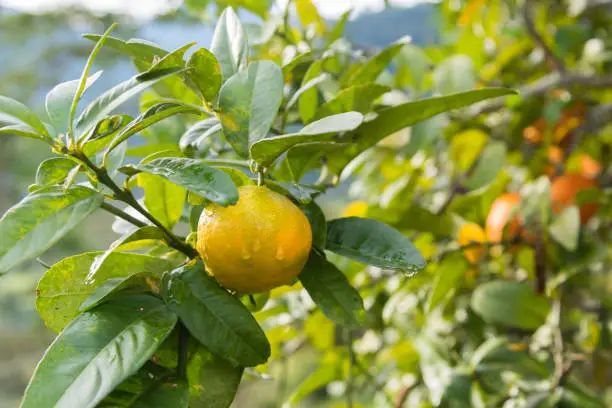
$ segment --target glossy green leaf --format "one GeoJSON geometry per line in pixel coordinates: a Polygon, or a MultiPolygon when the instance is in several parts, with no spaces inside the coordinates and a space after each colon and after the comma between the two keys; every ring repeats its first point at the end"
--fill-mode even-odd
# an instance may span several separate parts
{"type": "Polygon", "coordinates": [[[126,277],[116,278],[111,278],[105,281],[100,285],[96,287],[83,303],[79,306],[79,312],[83,312],[88,311],[110,300],[125,294],[139,294],[147,292],[152,292],[159,288],[156,281],[151,275],[141,274],[137,274],[126,277]]]}
{"type": "Polygon", "coordinates": [[[461,280],[470,265],[461,253],[455,253],[444,258],[436,270],[436,277],[427,304],[427,310],[432,311],[446,299],[449,294],[459,286],[461,280]]]}
{"type": "Polygon", "coordinates": [[[238,201],[238,194],[237,189],[230,176],[220,170],[207,166],[201,161],[193,159],[181,158],[159,158],[146,163],[135,166],[138,170],[159,176],[175,184],[200,195],[222,206],[233,205],[238,201]]]}
{"type": "Polygon", "coordinates": [[[351,73],[344,84],[345,85],[358,84],[363,84],[376,81],[376,80],[387,66],[388,66],[397,53],[401,50],[404,45],[403,43],[397,43],[390,46],[381,51],[376,55],[358,68],[355,72],[351,73]]]}
{"type": "Polygon", "coordinates": [[[548,227],[550,234],[554,240],[560,244],[567,250],[572,252],[577,250],[580,228],[580,214],[579,209],[575,206],[571,206],[564,209],[554,220],[548,227]]]}
{"type": "Polygon", "coordinates": [[[0,96],[0,121],[18,125],[24,125],[34,130],[39,135],[38,139],[46,139],[50,138],[49,134],[46,128],[34,112],[21,103],[13,99],[4,96],[0,96]]]}
{"type": "Polygon", "coordinates": [[[290,168],[293,180],[299,182],[309,170],[319,167],[323,163],[325,158],[328,154],[337,152],[345,149],[351,145],[348,143],[316,142],[295,145],[288,150],[286,158],[287,166],[290,168]]]}
{"type": "Polygon", "coordinates": [[[66,258],[55,264],[44,274],[37,286],[37,293],[36,306],[40,316],[48,327],[57,332],[61,331],[70,321],[78,315],[80,306],[98,286],[112,278],[122,278],[137,274],[149,274],[158,278],[164,272],[172,269],[175,265],[169,260],[140,254],[115,252],[111,253],[96,274],[88,277],[91,265],[102,252],[92,252],[66,258]]]}
{"type": "Polygon", "coordinates": [[[243,27],[232,7],[228,7],[223,12],[216,26],[211,44],[210,49],[215,56],[221,69],[223,81],[226,81],[236,73],[246,68],[248,61],[248,46],[247,37],[243,27]]]}
{"type": "Polygon", "coordinates": [[[297,133],[271,137],[260,141],[252,145],[251,150],[251,156],[255,161],[264,166],[269,166],[283,153],[293,146],[304,143],[313,142],[329,141],[334,139],[338,133],[351,131],[357,128],[363,122],[363,115],[357,112],[349,112],[330,116],[309,124],[297,133]]]}
{"type": "Polygon", "coordinates": [[[270,180],[266,180],[266,185],[273,190],[275,190],[281,194],[293,197],[298,203],[307,204],[313,200],[313,196],[321,194],[324,189],[320,186],[313,186],[293,183],[281,182],[277,182],[270,180]]]}
{"type": "Polygon", "coordinates": [[[237,367],[222,359],[214,356],[204,348],[200,347],[191,358],[187,367],[187,374],[189,382],[194,385],[190,390],[190,408],[229,408],[233,401],[239,385],[241,381],[244,369],[243,367],[237,367]]]}
{"type": "Polygon", "coordinates": [[[352,111],[356,111],[365,114],[371,111],[373,105],[377,98],[390,91],[390,88],[384,85],[371,83],[352,86],[341,91],[332,99],[319,107],[315,119],[319,119],[327,116],[352,111]]]}
{"type": "Polygon", "coordinates": [[[36,173],[36,184],[41,187],[62,184],[71,170],[75,168],[78,164],[73,161],[62,157],[53,157],[42,162],[39,166],[36,173]]]}
{"type": "MultiPolygon", "coordinates": [[[[109,36],[104,43],[104,47],[110,48],[114,50],[144,63],[152,64],[152,63],[155,58],[161,58],[167,55],[168,51],[149,41],[138,39],[131,39],[126,41],[113,37],[109,36]]],[[[85,34],[83,37],[92,41],[98,41],[102,35],[95,34],[85,34]]]]}
{"type": "Polygon", "coordinates": [[[215,281],[207,275],[202,264],[198,263],[176,269],[172,273],[165,276],[163,284],[163,296],[170,308],[179,315],[183,323],[194,337],[215,355],[224,358],[236,365],[247,366],[254,366],[266,362],[270,355],[270,346],[265,335],[253,317],[240,301],[225,290],[215,281]]]}
{"type": "Polygon", "coordinates": [[[474,291],[471,303],[472,308],[486,321],[490,323],[530,330],[536,329],[544,324],[550,310],[550,303],[545,297],[535,294],[533,286],[526,282],[502,281],[493,281],[481,285],[474,291]]]}
{"type": "Polygon", "coordinates": [[[136,76],[115,86],[104,93],[89,104],[79,117],[77,121],[77,128],[79,132],[84,133],[91,129],[98,122],[111,113],[125,102],[153,84],[158,82],[165,78],[183,71],[184,67],[177,67],[175,68],[161,69],[143,73],[136,76]]]}
{"type": "Polygon", "coordinates": [[[227,80],[220,90],[218,105],[218,113],[226,139],[238,154],[245,158],[249,156],[249,148],[255,143],[263,139],[267,136],[273,121],[276,117],[282,100],[283,78],[281,69],[273,61],[264,61],[251,62],[247,69],[236,74],[227,80]]]}
{"type": "Polygon", "coordinates": [[[187,130],[181,137],[179,144],[180,149],[184,151],[190,148],[197,148],[200,143],[206,139],[220,133],[222,128],[220,123],[217,117],[211,117],[195,123],[191,126],[187,130]]]}
{"type": "MultiPolygon", "coordinates": [[[[65,133],[68,129],[68,125],[70,108],[80,84],[80,79],[57,84],[47,95],[45,102],[47,113],[55,130],[59,133],[65,133]]],[[[103,71],[98,71],[86,80],[83,91],[84,93],[101,75],[103,71]]]]}
{"type": "Polygon", "coordinates": [[[53,342],[38,365],[30,383],[27,387],[21,408],[72,408],[77,407],[92,408],[124,380],[136,372],[153,354],[156,349],[170,333],[176,324],[177,318],[160,300],[151,296],[139,295],[111,301],[76,318],[53,342]]]}
{"type": "MultiPolygon", "coordinates": [[[[150,390],[154,389],[158,386],[174,379],[175,372],[164,367],[155,364],[149,361],[144,364],[137,373],[127,378],[120,384],[95,407],[98,408],[132,408],[135,401],[136,401],[150,390]]],[[[160,348],[170,340],[175,340],[171,333],[162,344],[160,348]]],[[[158,347],[156,354],[160,351],[158,347]]]]}
{"type": "Polygon", "coordinates": [[[172,103],[162,102],[151,107],[124,127],[112,140],[107,149],[105,155],[107,155],[116,147],[131,136],[167,118],[186,113],[193,114],[199,114],[200,112],[194,107],[187,105],[172,103]]]}
{"type": "Polygon", "coordinates": [[[138,185],[144,190],[144,203],[147,210],[159,221],[166,227],[171,229],[179,220],[183,212],[187,193],[185,189],[180,186],[170,182],[165,179],[154,174],[144,173],[137,174],[138,185]]]}
{"type": "Polygon", "coordinates": [[[484,149],[480,155],[476,167],[470,177],[464,183],[468,189],[473,190],[480,188],[487,185],[493,181],[504,167],[506,159],[506,147],[504,142],[490,142],[484,149]]]}
{"type": "Polygon", "coordinates": [[[468,106],[480,101],[488,99],[517,93],[513,90],[502,88],[485,88],[466,92],[408,102],[379,111],[376,117],[365,122],[356,129],[343,136],[340,142],[354,141],[353,147],[333,158],[338,162],[335,167],[341,169],[360,153],[371,147],[384,138],[404,128],[411,126],[441,113],[468,106]]]}
{"type": "Polygon", "coordinates": [[[349,282],[345,275],[331,263],[315,251],[312,251],[306,264],[303,270],[299,275],[299,279],[311,298],[328,318],[339,324],[351,327],[357,327],[359,324],[359,313],[363,312],[363,301],[359,293],[349,282]]]}
{"type": "Polygon", "coordinates": [[[186,64],[189,69],[187,73],[188,77],[195,85],[202,96],[208,103],[212,103],[215,99],[220,89],[223,79],[220,65],[212,52],[204,48],[201,48],[193,53],[186,64]]]}
{"type": "Polygon", "coordinates": [[[325,216],[322,210],[314,200],[308,203],[301,205],[300,208],[304,213],[308,219],[312,230],[312,245],[322,251],[325,249],[327,234],[327,224],[325,216]]]}
{"type": "Polygon", "coordinates": [[[112,243],[109,247],[103,254],[96,257],[90,268],[89,276],[94,276],[103,265],[105,261],[111,253],[118,249],[121,246],[130,243],[145,240],[151,240],[164,241],[165,235],[160,229],[154,226],[143,226],[121,237],[112,243]]]}
{"type": "Polygon", "coordinates": [[[189,386],[186,381],[176,380],[175,381],[159,382],[151,389],[149,389],[131,404],[130,407],[135,408],[186,408],[190,407],[189,399],[189,386]]]}
{"type": "Polygon", "coordinates": [[[38,255],[43,252],[65,235],[99,207],[103,200],[103,196],[98,192],[82,186],[75,186],[65,190],[58,187],[48,187],[27,196],[20,202],[8,210],[0,220],[0,273],[4,273],[23,262],[38,255]]]}
{"type": "MultiPolygon", "coordinates": [[[[318,91],[316,87],[311,87],[300,94],[299,101],[299,110],[302,121],[305,125],[314,119],[319,103],[318,91]]],[[[311,81],[321,75],[322,71],[323,60],[320,59],[313,62],[303,78],[301,88],[311,81]]]]}
{"type": "Polygon", "coordinates": [[[356,217],[348,217],[335,219],[328,222],[327,241],[327,249],[338,254],[366,264],[388,269],[399,270],[412,274],[423,268],[425,264],[425,259],[409,240],[398,231],[388,225],[376,220],[356,217]]]}

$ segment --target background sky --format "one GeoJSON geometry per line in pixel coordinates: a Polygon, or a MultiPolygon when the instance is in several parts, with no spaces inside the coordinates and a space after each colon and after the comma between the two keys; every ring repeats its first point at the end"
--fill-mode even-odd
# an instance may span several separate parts
{"type": "MultiPolygon", "coordinates": [[[[29,12],[43,11],[69,5],[83,5],[95,11],[133,14],[146,19],[154,16],[176,6],[182,0],[140,0],[136,1],[116,0],[0,0],[0,5],[19,10],[25,10],[29,12]]],[[[364,11],[380,11],[384,6],[384,0],[313,0],[324,17],[329,18],[336,18],[350,8],[354,9],[354,16],[364,11]]],[[[391,0],[390,3],[395,6],[410,6],[424,1],[422,0],[391,0]]],[[[279,6],[286,4],[287,0],[276,0],[279,6]]]]}

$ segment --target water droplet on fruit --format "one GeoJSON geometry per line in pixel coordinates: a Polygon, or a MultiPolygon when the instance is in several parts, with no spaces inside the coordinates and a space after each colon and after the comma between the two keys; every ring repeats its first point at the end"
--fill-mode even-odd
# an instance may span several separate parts
{"type": "Polygon", "coordinates": [[[279,247],[277,250],[276,255],[276,259],[280,261],[281,261],[285,259],[285,255],[282,247],[279,247]]]}
{"type": "Polygon", "coordinates": [[[251,259],[251,254],[247,247],[243,247],[241,255],[241,258],[245,261],[247,261],[251,259]]]}

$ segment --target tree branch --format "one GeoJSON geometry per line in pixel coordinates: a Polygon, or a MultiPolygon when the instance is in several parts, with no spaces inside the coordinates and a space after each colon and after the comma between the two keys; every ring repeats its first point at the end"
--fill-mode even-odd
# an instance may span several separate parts
{"type": "Polygon", "coordinates": [[[553,63],[557,71],[562,72],[566,72],[566,67],[562,59],[558,57],[546,43],[541,35],[536,29],[533,19],[532,0],[525,0],[522,10],[524,20],[527,31],[537,45],[544,53],[547,59],[553,63]]]}
{"type": "Polygon", "coordinates": [[[143,227],[147,225],[147,224],[136,218],[117,208],[105,202],[101,203],[101,208],[106,211],[138,227],[143,227]]]}

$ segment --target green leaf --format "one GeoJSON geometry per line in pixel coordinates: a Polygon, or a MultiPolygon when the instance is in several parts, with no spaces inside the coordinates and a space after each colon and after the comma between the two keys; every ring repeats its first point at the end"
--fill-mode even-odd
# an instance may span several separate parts
{"type": "Polygon", "coordinates": [[[189,69],[187,75],[196,86],[205,101],[212,103],[215,99],[221,87],[223,80],[220,65],[212,52],[204,48],[201,48],[193,53],[186,64],[189,69]]]}
{"type": "Polygon", "coordinates": [[[41,187],[62,184],[68,175],[77,165],[74,161],[61,157],[53,157],[42,162],[37,169],[36,178],[36,184],[41,187]]]}
{"type": "Polygon", "coordinates": [[[433,74],[434,85],[437,92],[443,94],[460,92],[475,88],[477,75],[471,58],[465,55],[453,55],[437,65],[433,74]]]}
{"type": "Polygon", "coordinates": [[[97,42],[89,55],[74,93],[70,107],[68,111],[68,115],[67,128],[68,134],[73,140],[77,139],[73,131],[73,124],[78,104],[82,95],[87,87],[87,83],[89,79],[89,72],[97,55],[106,39],[118,24],[119,23],[113,23],[100,38],[97,42]]]}
{"type": "Polygon", "coordinates": [[[138,170],[160,176],[171,182],[188,190],[198,194],[222,206],[233,205],[238,201],[238,191],[230,176],[220,170],[207,166],[202,162],[196,159],[178,158],[159,158],[146,163],[135,166],[138,170]]]}
{"type": "Polygon", "coordinates": [[[467,106],[483,100],[516,93],[512,90],[503,88],[485,88],[466,92],[408,102],[379,111],[376,117],[363,123],[355,130],[343,136],[339,142],[354,142],[353,147],[333,158],[339,162],[336,167],[340,169],[344,168],[352,159],[384,138],[404,128],[411,126],[441,113],[467,106]]]}
{"type": "Polygon", "coordinates": [[[473,190],[483,187],[489,184],[494,180],[505,165],[506,153],[506,147],[504,142],[490,142],[484,149],[481,154],[476,167],[470,177],[464,183],[468,189],[473,190]]]}
{"type": "Polygon", "coordinates": [[[105,261],[111,253],[118,249],[121,246],[130,243],[145,240],[153,240],[164,241],[165,235],[160,229],[154,226],[143,226],[121,237],[110,245],[110,246],[103,254],[96,257],[90,268],[88,276],[91,277],[95,276],[98,271],[103,265],[105,261]]]}
{"type": "Polygon", "coordinates": [[[309,50],[301,54],[299,54],[289,61],[282,66],[282,70],[284,75],[291,73],[296,67],[302,64],[307,62],[311,62],[313,58],[313,52],[309,50]]]}
{"type": "Polygon", "coordinates": [[[266,180],[265,182],[267,186],[273,190],[275,190],[281,194],[291,196],[297,201],[303,204],[308,204],[313,200],[313,196],[323,193],[323,187],[319,186],[313,186],[291,183],[281,182],[277,182],[270,180],[266,180]]]}
{"type": "Polygon", "coordinates": [[[125,102],[148,87],[160,81],[165,78],[183,71],[184,67],[177,67],[175,68],[161,69],[143,73],[119,84],[104,93],[89,104],[79,117],[77,121],[77,128],[80,133],[83,134],[125,102]]]}
{"type": "Polygon", "coordinates": [[[314,200],[306,204],[301,205],[300,208],[304,213],[308,219],[312,230],[312,245],[322,251],[325,249],[327,234],[327,224],[325,216],[322,210],[314,200]]]}
{"type": "Polygon", "coordinates": [[[187,408],[190,406],[189,401],[189,386],[186,381],[176,380],[177,381],[163,382],[159,382],[151,389],[149,389],[130,405],[131,408],[187,408]]]}
{"type": "MultiPolygon", "coordinates": [[[[149,41],[138,39],[131,39],[126,41],[113,37],[109,36],[104,43],[105,46],[141,62],[151,64],[155,58],[161,58],[165,56],[170,52],[149,41]]],[[[86,34],[82,37],[97,42],[101,37],[101,35],[95,34],[86,34]]]]}
{"type": "Polygon", "coordinates": [[[91,265],[102,252],[92,252],[66,258],[55,264],[46,272],[38,283],[36,304],[37,310],[45,323],[50,329],[59,332],[74,318],[79,314],[79,307],[97,287],[109,279],[126,277],[137,274],[148,274],[159,277],[161,273],[172,269],[175,265],[170,260],[139,254],[114,252],[110,254],[102,266],[95,275],[87,279],[91,265]]]}
{"type": "Polygon", "coordinates": [[[567,250],[573,252],[577,250],[580,227],[580,214],[579,209],[575,206],[569,206],[562,211],[549,226],[549,231],[553,239],[563,246],[567,250]]]}
{"type": "Polygon", "coordinates": [[[174,103],[162,102],[151,107],[124,127],[113,139],[107,148],[105,155],[106,156],[116,147],[131,136],[169,117],[175,116],[179,114],[189,113],[190,114],[199,114],[200,112],[196,109],[188,105],[178,104],[174,103]]]}
{"type": "Polygon", "coordinates": [[[281,69],[272,61],[256,61],[251,63],[245,71],[239,72],[227,80],[220,90],[218,112],[225,136],[236,152],[244,158],[248,157],[250,146],[265,138],[277,114],[282,100],[283,78],[281,69]]]}
{"type": "Polygon", "coordinates": [[[94,289],[90,296],[80,305],[79,312],[86,312],[104,303],[121,295],[130,294],[139,294],[147,292],[153,292],[158,286],[152,276],[145,274],[138,274],[125,277],[108,279],[94,289]]]}
{"type": "MultiPolygon", "coordinates": [[[[164,383],[176,373],[164,367],[154,364],[151,362],[146,362],[143,366],[137,373],[127,378],[120,384],[95,407],[98,408],[132,408],[136,400],[151,390],[164,383]]],[[[160,348],[169,341],[174,340],[171,333],[162,344],[160,348]]],[[[157,356],[159,347],[154,355],[157,356]]]]}
{"type": "Polygon", "coordinates": [[[4,273],[23,262],[40,254],[50,247],[99,207],[103,200],[103,196],[98,192],[82,186],[75,186],[66,190],[56,187],[49,187],[27,196],[20,202],[7,211],[0,220],[0,273],[4,273]]]}
{"type": "MultiPolygon", "coordinates": [[[[10,125],[4,126],[0,128],[0,134],[6,134],[26,137],[35,139],[44,140],[50,140],[43,136],[38,132],[34,129],[27,125],[23,124],[14,124],[10,125]]],[[[2,120],[2,117],[0,113],[0,120],[2,120]]]]}
{"type": "Polygon", "coordinates": [[[319,107],[317,111],[315,119],[319,119],[327,116],[352,111],[356,111],[364,114],[370,112],[374,103],[377,98],[390,91],[389,87],[383,85],[372,83],[352,86],[343,90],[332,99],[319,107]]]}
{"type": "Polygon", "coordinates": [[[329,141],[333,139],[341,132],[347,132],[355,129],[363,122],[363,115],[357,112],[349,112],[330,116],[309,124],[297,133],[271,137],[260,141],[252,145],[251,150],[251,158],[263,166],[269,166],[283,153],[293,146],[304,143],[313,142],[329,141]]]}
{"type": "Polygon", "coordinates": [[[351,286],[346,276],[331,263],[315,251],[312,251],[304,268],[299,277],[304,287],[312,299],[321,309],[324,314],[331,320],[339,324],[351,327],[357,327],[360,320],[358,314],[364,311],[363,306],[363,302],[357,290],[351,286]]]}
{"type": "Polygon", "coordinates": [[[6,122],[17,125],[25,125],[25,128],[22,126],[15,129],[25,129],[30,128],[33,129],[38,139],[50,139],[47,129],[34,112],[21,103],[8,97],[0,96],[0,122],[6,122]]]}
{"type": "MultiPolygon", "coordinates": [[[[68,129],[68,124],[71,105],[78,90],[81,81],[79,79],[58,84],[47,94],[45,103],[47,112],[53,126],[58,133],[65,133],[68,129]]],[[[101,76],[102,71],[98,71],[87,79],[84,86],[83,93],[101,76]]]]}
{"type": "Polygon", "coordinates": [[[124,298],[109,302],[76,318],[53,342],[38,365],[30,383],[27,387],[21,408],[72,408],[77,407],[92,408],[124,380],[136,372],[153,354],[156,349],[171,332],[177,320],[176,315],[169,311],[161,301],[151,296],[140,295],[124,298]]]}
{"type": "Polygon", "coordinates": [[[550,303],[545,297],[535,294],[533,286],[525,282],[503,281],[494,281],[480,285],[473,293],[471,305],[475,312],[479,314],[484,320],[490,323],[530,330],[536,329],[545,323],[550,309],[550,303]]]}
{"type": "Polygon", "coordinates": [[[431,290],[427,305],[427,310],[432,311],[446,299],[449,293],[453,291],[456,287],[460,285],[460,281],[467,270],[469,265],[464,256],[460,253],[455,253],[444,258],[436,270],[436,276],[432,291],[431,290]]]}
{"type": "Polygon", "coordinates": [[[325,22],[318,12],[316,7],[312,1],[313,0],[296,0],[295,3],[297,12],[301,25],[306,28],[310,26],[314,26],[316,33],[321,35],[325,33],[326,29],[325,22]]]}
{"type": "Polygon", "coordinates": [[[196,123],[189,127],[185,133],[180,137],[179,146],[182,152],[190,148],[197,148],[202,141],[216,134],[219,134],[222,128],[220,123],[217,117],[210,117],[196,123]]]}
{"type": "Polygon", "coordinates": [[[290,148],[287,152],[286,160],[287,164],[290,169],[294,181],[299,182],[309,170],[319,167],[323,162],[324,159],[328,154],[344,150],[351,145],[347,143],[318,142],[307,143],[299,144],[290,148]]]}
{"type": "Polygon", "coordinates": [[[166,227],[170,229],[178,222],[183,212],[187,191],[182,187],[153,174],[145,173],[141,173],[137,175],[137,181],[139,186],[144,189],[144,203],[147,210],[159,221],[166,227]]]}
{"type": "Polygon", "coordinates": [[[329,45],[341,38],[344,32],[344,29],[352,11],[352,9],[345,11],[335,25],[330,31],[327,37],[327,44],[329,45]]]}
{"type": "Polygon", "coordinates": [[[380,52],[375,56],[359,67],[355,72],[351,73],[343,83],[344,85],[357,84],[362,84],[376,81],[379,76],[405,44],[401,43],[397,43],[389,46],[380,52]]]}
{"type": "MultiPolygon", "coordinates": [[[[300,93],[299,102],[299,110],[302,121],[305,125],[314,119],[319,103],[318,91],[316,87],[312,87],[300,93]]],[[[311,64],[302,81],[301,88],[311,81],[321,75],[323,62],[323,59],[318,59],[311,64]]]]}
{"type": "Polygon", "coordinates": [[[285,110],[289,110],[298,101],[302,94],[313,88],[330,78],[330,75],[326,73],[323,73],[310,80],[302,85],[292,96],[285,106],[285,110]]]}
{"type": "Polygon", "coordinates": [[[265,335],[252,315],[238,299],[231,295],[215,281],[207,275],[202,262],[176,269],[170,274],[166,275],[163,282],[163,296],[170,308],[178,314],[183,323],[194,337],[215,355],[226,359],[235,365],[248,366],[254,366],[266,362],[270,355],[270,346],[265,335]]]}
{"type": "Polygon", "coordinates": [[[294,406],[310,394],[330,383],[341,378],[341,371],[337,366],[337,358],[324,358],[319,368],[298,384],[297,388],[289,398],[289,406],[294,406]]]}
{"type": "Polygon", "coordinates": [[[233,401],[242,377],[244,369],[243,367],[237,367],[222,359],[214,356],[204,348],[200,347],[190,360],[187,367],[187,374],[189,382],[192,386],[190,390],[190,408],[229,408],[233,401]]]}
{"type": "Polygon", "coordinates": [[[366,264],[388,269],[405,271],[412,274],[423,268],[425,264],[425,259],[409,240],[394,228],[375,220],[356,217],[334,219],[328,222],[327,243],[327,249],[338,254],[366,264]]]}
{"type": "Polygon", "coordinates": [[[223,12],[219,20],[215,29],[210,49],[215,56],[220,66],[222,74],[223,81],[227,81],[230,77],[247,67],[248,60],[248,48],[247,37],[243,27],[232,7],[228,7],[223,12]]]}

